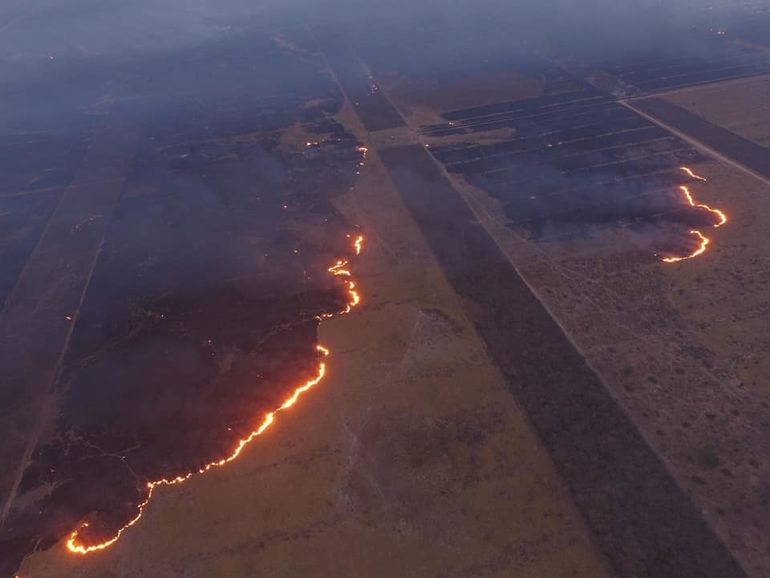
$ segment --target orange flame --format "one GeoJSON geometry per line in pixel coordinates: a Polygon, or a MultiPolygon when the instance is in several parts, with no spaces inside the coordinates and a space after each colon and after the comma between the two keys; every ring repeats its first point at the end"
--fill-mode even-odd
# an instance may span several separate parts
{"type": "MultiPolygon", "coordinates": [[[[728,217],[722,210],[713,208],[705,204],[696,202],[691,192],[687,186],[678,187],[691,207],[703,209],[716,216],[717,221],[713,226],[716,228],[720,227],[728,222],[728,217]]],[[[694,258],[699,256],[706,252],[711,240],[698,230],[691,230],[690,234],[698,237],[699,241],[698,247],[690,254],[682,256],[674,256],[662,258],[662,261],[668,263],[674,263],[694,258]]],[[[684,166],[679,168],[693,178],[705,182],[707,179],[694,173],[692,170],[684,166]]]]}
{"type": "Polygon", "coordinates": [[[700,241],[699,246],[689,255],[677,257],[670,257],[662,258],[662,261],[669,263],[673,263],[694,258],[704,253],[711,241],[698,230],[691,230],[690,233],[698,237],[700,241]]]}
{"type": "Polygon", "coordinates": [[[681,166],[680,169],[682,171],[692,178],[703,182],[707,182],[706,178],[696,174],[688,167],[684,166],[681,166]]]}
{"type": "MultiPolygon", "coordinates": [[[[353,245],[356,255],[360,255],[363,247],[363,243],[364,239],[362,235],[358,235],[353,241],[353,245]]],[[[347,234],[347,238],[351,238],[351,234],[347,234]]],[[[338,262],[337,264],[339,264],[339,260],[338,262]]]]}
{"type": "Polygon", "coordinates": [[[719,227],[725,224],[728,220],[727,215],[722,211],[718,209],[715,209],[705,204],[700,203],[696,203],[688,187],[686,186],[679,186],[680,189],[683,193],[690,206],[704,209],[718,217],[718,222],[713,227],[719,227]]]}
{"type": "MultiPolygon", "coordinates": [[[[240,440],[230,455],[217,461],[212,462],[195,471],[167,479],[165,478],[147,483],[148,494],[146,498],[138,507],[136,516],[118,530],[115,536],[101,543],[86,545],[79,542],[79,534],[82,529],[88,527],[88,523],[84,522],[72,532],[66,542],[66,548],[70,553],[84,555],[107,549],[119,540],[123,533],[139,521],[156,488],[160,486],[170,486],[180,484],[196,474],[202,474],[210,470],[224,465],[237,459],[246,446],[263,433],[274,423],[277,414],[294,406],[301,396],[323,380],[326,373],[326,361],[320,361],[316,375],[295,389],[291,396],[285,400],[281,406],[266,414],[259,426],[245,438],[240,440]]],[[[348,260],[339,260],[327,270],[333,275],[346,277],[344,281],[348,291],[348,300],[345,308],[339,314],[347,313],[361,302],[360,294],[355,290],[356,284],[350,279],[351,273],[347,268],[348,260]]],[[[353,244],[356,255],[360,254],[363,248],[364,236],[358,235],[353,244]]],[[[319,343],[315,348],[325,359],[331,352],[319,343]]],[[[332,317],[334,314],[326,314],[322,317],[332,317]]]]}

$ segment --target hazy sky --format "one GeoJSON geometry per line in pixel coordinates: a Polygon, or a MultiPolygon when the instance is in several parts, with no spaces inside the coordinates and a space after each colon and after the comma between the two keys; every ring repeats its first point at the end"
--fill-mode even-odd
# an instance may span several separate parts
{"type": "Polygon", "coordinates": [[[737,2],[705,0],[394,0],[387,1],[347,0],[42,0],[27,2],[9,0],[0,9],[0,59],[5,60],[33,55],[102,54],[109,51],[154,53],[203,42],[238,29],[282,24],[300,26],[322,22],[328,25],[370,27],[383,21],[400,24],[407,30],[417,31],[428,22],[435,21],[465,28],[470,36],[479,25],[491,20],[510,29],[512,34],[569,38],[589,45],[601,38],[637,41],[666,30],[696,25],[737,2]]]}

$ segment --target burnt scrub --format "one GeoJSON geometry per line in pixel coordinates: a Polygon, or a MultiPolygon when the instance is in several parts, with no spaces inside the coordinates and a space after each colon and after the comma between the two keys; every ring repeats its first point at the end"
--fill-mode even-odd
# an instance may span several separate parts
{"type": "Polygon", "coordinates": [[[721,223],[719,216],[695,201],[690,202],[681,187],[689,186],[695,196],[705,187],[702,182],[682,171],[682,166],[696,166],[707,159],[676,137],[579,81],[573,81],[568,90],[552,93],[547,83],[541,97],[444,113],[447,124],[423,127],[423,135],[439,141],[430,146],[431,153],[452,173],[460,174],[469,183],[487,192],[500,202],[509,226],[527,238],[558,251],[567,244],[595,239],[608,232],[625,231],[637,246],[652,258],[676,255],[691,255],[699,246],[701,240],[690,231],[705,231],[721,223]],[[489,144],[472,142],[477,133],[501,129],[509,131],[509,138],[489,144]],[[468,142],[444,144],[440,139],[448,129],[467,136],[468,142]]]}
{"type": "Polygon", "coordinates": [[[599,545],[618,576],[678,577],[683,576],[744,576],[743,571],[666,468],[597,376],[506,258],[424,148],[416,145],[390,148],[379,153],[435,253],[443,270],[465,305],[490,354],[505,376],[509,389],[523,407],[560,472],[599,545]]]}
{"type": "Polygon", "coordinates": [[[323,315],[344,311],[351,301],[346,280],[328,268],[357,252],[349,236],[356,229],[335,210],[331,199],[351,188],[364,155],[359,143],[333,118],[342,100],[316,57],[287,51],[269,40],[251,39],[198,49],[181,67],[158,61],[148,66],[153,79],[123,71],[135,90],[151,91],[142,108],[116,106],[123,121],[139,127],[135,150],[126,166],[120,198],[110,212],[97,217],[105,232],[79,308],[71,313],[72,331],[45,396],[55,401],[27,463],[13,464],[21,472],[0,531],[0,576],[12,576],[23,557],[36,549],[49,548],[77,530],[77,544],[86,547],[111,540],[135,518],[151,493],[151,483],[193,473],[227,457],[302,385],[316,378],[325,352],[317,347],[317,327],[323,315]],[[170,107],[174,90],[208,74],[216,81],[195,97],[170,107]]]}

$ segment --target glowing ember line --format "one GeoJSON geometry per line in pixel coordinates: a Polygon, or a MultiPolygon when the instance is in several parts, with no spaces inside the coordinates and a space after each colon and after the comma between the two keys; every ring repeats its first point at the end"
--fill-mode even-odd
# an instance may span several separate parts
{"type": "Polygon", "coordinates": [[[661,260],[667,263],[673,263],[694,258],[704,253],[710,243],[710,239],[697,230],[691,230],[690,233],[698,237],[700,241],[698,248],[689,255],[678,257],[666,257],[661,260]]]}
{"type": "Polygon", "coordinates": [[[725,224],[728,220],[726,214],[719,209],[715,209],[705,204],[700,203],[696,203],[688,187],[684,186],[679,186],[690,206],[704,209],[717,216],[720,221],[713,226],[715,227],[719,227],[725,224]]]}
{"type": "MultiPolygon", "coordinates": [[[[87,527],[89,523],[85,522],[72,532],[66,542],[66,548],[70,553],[84,555],[107,549],[119,540],[123,533],[138,522],[144,513],[144,509],[149,502],[155,489],[160,486],[170,486],[179,484],[187,480],[196,474],[202,474],[210,470],[224,465],[237,459],[245,447],[262,434],[274,423],[277,413],[288,409],[295,405],[301,396],[316,385],[321,382],[326,374],[326,362],[320,361],[316,375],[295,389],[291,396],[287,399],[276,409],[266,414],[258,428],[245,438],[240,440],[230,455],[217,461],[209,463],[196,471],[168,479],[161,479],[147,483],[148,494],[145,500],[139,505],[136,516],[118,530],[114,537],[98,544],[84,545],[79,540],[79,534],[82,529],[87,527]]],[[[348,260],[339,260],[327,270],[335,277],[342,276],[348,292],[348,300],[345,308],[339,314],[347,313],[361,302],[360,294],[355,290],[356,284],[350,279],[351,273],[347,268],[348,260]]],[[[360,255],[363,247],[364,237],[360,235],[355,238],[353,245],[356,255],[360,255]]],[[[315,348],[324,358],[329,356],[330,350],[319,344],[315,348]]],[[[325,314],[321,317],[330,317],[334,314],[325,314]]]]}
{"type": "Polygon", "coordinates": [[[707,182],[706,178],[696,174],[688,167],[684,166],[681,166],[680,169],[682,171],[692,178],[703,182],[707,182]]]}
{"type": "MultiPolygon", "coordinates": [[[[728,222],[728,217],[723,211],[711,207],[705,204],[696,202],[691,192],[687,186],[680,186],[679,188],[690,207],[703,209],[716,216],[717,221],[713,226],[716,228],[720,227],[728,222]]],[[[699,238],[699,245],[693,252],[688,255],[662,258],[662,261],[668,263],[674,263],[694,258],[704,253],[712,241],[698,230],[691,230],[690,234],[699,238]]],[[[706,178],[696,174],[687,167],[683,166],[679,168],[691,177],[701,181],[706,182],[706,178]]]]}
{"type": "MultiPolygon", "coordinates": [[[[362,235],[358,235],[353,241],[353,245],[356,255],[360,255],[363,245],[363,241],[364,239],[362,235]]],[[[339,266],[343,262],[339,261],[332,268],[339,266]]],[[[347,235],[348,238],[351,238],[351,235],[347,235]]]]}

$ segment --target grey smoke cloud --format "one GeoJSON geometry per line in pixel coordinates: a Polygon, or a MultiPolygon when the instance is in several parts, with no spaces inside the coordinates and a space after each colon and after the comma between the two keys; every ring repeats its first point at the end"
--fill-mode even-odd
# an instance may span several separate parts
{"type": "Polygon", "coordinates": [[[471,0],[373,1],[332,0],[324,2],[305,0],[65,0],[59,1],[45,0],[33,3],[11,2],[0,10],[0,57],[5,61],[25,55],[76,54],[85,56],[112,52],[156,54],[208,41],[236,30],[272,25],[297,26],[320,23],[330,26],[376,28],[382,25],[398,25],[405,31],[438,24],[454,29],[460,28],[470,35],[494,22],[516,34],[535,39],[541,37],[559,38],[589,45],[595,42],[615,38],[632,42],[649,40],[657,34],[697,25],[714,18],[723,18],[737,7],[749,7],[751,3],[704,0],[471,0]]]}
{"type": "MultiPolygon", "coordinates": [[[[194,51],[227,39],[247,38],[256,34],[323,28],[354,39],[371,53],[365,55],[375,64],[379,55],[386,55],[393,63],[427,71],[456,71],[467,65],[503,62],[516,52],[556,53],[560,56],[596,60],[608,55],[664,50],[708,54],[707,47],[679,39],[678,31],[724,23],[752,3],[705,0],[401,0],[392,1],[354,0],[43,0],[29,3],[13,0],[0,7],[0,95],[3,99],[0,124],[6,124],[15,110],[54,115],[92,105],[127,90],[117,79],[122,66],[153,69],[167,57],[193,57],[194,51]]],[[[173,81],[167,80],[164,85],[173,92],[173,81]]],[[[206,79],[201,79],[200,89],[206,89],[206,79]]]]}

